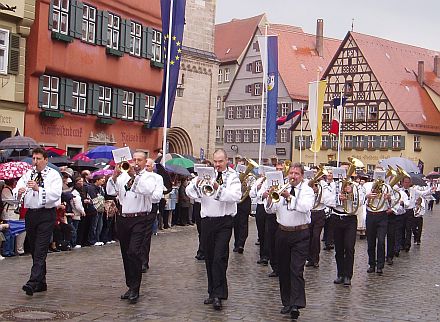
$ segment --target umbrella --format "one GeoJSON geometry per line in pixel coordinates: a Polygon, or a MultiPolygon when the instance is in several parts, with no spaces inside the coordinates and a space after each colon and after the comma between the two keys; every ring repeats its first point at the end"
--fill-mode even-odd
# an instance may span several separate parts
{"type": "Polygon", "coordinates": [[[177,158],[169,160],[164,163],[167,165],[176,165],[185,168],[189,168],[194,167],[194,162],[188,159],[181,157],[183,158],[177,158]]]}
{"type": "Polygon", "coordinates": [[[424,179],[424,175],[422,174],[410,172],[411,173],[407,173],[410,175],[412,184],[414,185],[421,186],[427,186],[427,185],[424,179]]]}
{"type": "Polygon", "coordinates": [[[0,179],[6,180],[7,179],[19,178],[28,170],[32,168],[33,167],[29,164],[25,162],[21,161],[12,161],[14,162],[9,162],[1,164],[0,165],[0,179]]]}
{"type": "Polygon", "coordinates": [[[106,176],[108,175],[112,175],[114,171],[115,170],[109,169],[102,169],[95,171],[92,173],[92,177],[94,177],[100,175],[106,176]]]}
{"type": "Polygon", "coordinates": [[[191,175],[189,171],[184,167],[183,167],[176,165],[170,165],[166,164],[165,167],[165,169],[169,172],[170,172],[181,175],[185,176],[189,176],[191,175]]]}
{"type": "Polygon", "coordinates": [[[75,170],[78,171],[88,170],[93,171],[97,170],[100,167],[98,167],[91,162],[89,162],[81,160],[76,160],[70,167],[75,170]]]}
{"type": "MultiPolygon", "coordinates": [[[[32,158],[30,157],[26,157],[20,160],[24,162],[25,162],[31,165],[32,165],[32,158]]],[[[55,165],[50,162],[49,161],[47,165],[51,168],[52,168],[57,171],[60,172],[60,171],[59,167],[55,165]]]]}
{"type": "Polygon", "coordinates": [[[54,147],[44,147],[49,156],[61,156],[65,154],[66,152],[66,150],[54,147]]]}
{"type": "Polygon", "coordinates": [[[69,165],[73,164],[74,162],[70,160],[70,159],[65,156],[60,156],[56,157],[49,157],[48,160],[49,162],[58,166],[62,166],[69,165]]]}
{"type": "Polygon", "coordinates": [[[412,161],[406,158],[400,157],[389,157],[391,158],[384,159],[379,161],[379,164],[385,169],[387,169],[389,164],[392,168],[396,168],[398,164],[401,168],[402,168],[407,172],[419,173],[420,171],[416,164],[412,161]]]}
{"type": "Polygon", "coordinates": [[[199,162],[198,161],[194,156],[186,154],[184,154],[183,157],[188,159],[194,162],[195,163],[199,162]]]}
{"type": "Polygon", "coordinates": [[[116,147],[112,146],[97,146],[97,147],[85,153],[85,155],[91,159],[96,159],[100,158],[113,159],[113,156],[112,151],[116,149],[116,147]]]}
{"type": "Polygon", "coordinates": [[[82,152],[78,154],[73,157],[72,158],[73,161],[80,160],[87,161],[91,161],[91,159],[90,158],[86,156],[86,152],[82,152]]]}
{"type": "Polygon", "coordinates": [[[166,194],[172,191],[172,182],[169,174],[164,167],[159,163],[157,163],[156,162],[154,171],[158,174],[162,176],[164,184],[164,185],[167,189],[168,190],[163,192],[166,194]]]}
{"type": "Polygon", "coordinates": [[[15,137],[11,137],[7,138],[0,142],[0,149],[31,149],[39,147],[39,146],[35,140],[29,137],[21,136],[13,136],[15,137]]]}
{"type": "MultiPolygon", "coordinates": [[[[165,161],[168,161],[175,158],[182,158],[183,156],[179,154],[175,153],[167,153],[165,156],[165,161]]],[[[161,163],[162,157],[163,156],[158,156],[160,157],[156,158],[155,162],[157,163],[161,163]]]]}
{"type": "Polygon", "coordinates": [[[440,178],[440,172],[433,171],[429,173],[425,176],[429,179],[436,179],[440,178]]]}

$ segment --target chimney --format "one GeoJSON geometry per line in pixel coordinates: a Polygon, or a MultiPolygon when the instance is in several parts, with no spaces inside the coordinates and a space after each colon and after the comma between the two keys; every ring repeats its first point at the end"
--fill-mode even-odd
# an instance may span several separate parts
{"type": "Polygon", "coordinates": [[[424,82],[424,61],[418,61],[418,73],[417,80],[420,85],[423,86],[424,82]]]}
{"type": "Polygon", "coordinates": [[[434,72],[437,78],[440,78],[440,59],[438,55],[437,54],[434,58],[434,72]]]}
{"type": "Polygon", "coordinates": [[[322,57],[323,57],[323,19],[318,19],[317,21],[316,40],[316,50],[319,56],[322,57]]]}

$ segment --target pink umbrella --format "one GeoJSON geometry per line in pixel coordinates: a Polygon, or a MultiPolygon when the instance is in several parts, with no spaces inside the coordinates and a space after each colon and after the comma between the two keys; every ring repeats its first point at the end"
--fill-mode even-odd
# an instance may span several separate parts
{"type": "Polygon", "coordinates": [[[83,153],[80,153],[76,155],[71,159],[74,160],[79,160],[86,161],[88,162],[92,160],[90,158],[86,156],[86,152],[81,152],[83,153]]]}
{"type": "Polygon", "coordinates": [[[32,165],[29,164],[25,162],[17,161],[12,161],[14,162],[9,162],[1,164],[0,165],[0,179],[6,180],[7,179],[19,178],[28,170],[32,168],[32,165]]]}
{"type": "Polygon", "coordinates": [[[98,170],[92,173],[92,177],[94,177],[100,175],[106,176],[108,175],[112,175],[114,171],[115,170],[109,169],[100,169],[102,170],[98,170]]]}

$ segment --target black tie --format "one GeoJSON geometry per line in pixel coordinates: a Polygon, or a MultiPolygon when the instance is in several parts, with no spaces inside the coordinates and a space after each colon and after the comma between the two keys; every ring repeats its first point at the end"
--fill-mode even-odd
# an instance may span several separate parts
{"type": "Polygon", "coordinates": [[[406,193],[408,197],[410,197],[410,193],[408,189],[405,189],[405,193],[406,193]]]}
{"type": "Polygon", "coordinates": [[[291,195],[294,196],[295,196],[295,190],[293,186],[292,185],[290,192],[291,195]]]}
{"type": "Polygon", "coordinates": [[[220,185],[224,184],[223,183],[222,174],[222,172],[218,172],[217,179],[216,177],[216,182],[220,185]]]}
{"type": "Polygon", "coordinates": [[[35,181],[39,187],[42,187],[43,185],[43,180],[41,172],[38,172],[36,177],[35,180],[35,181]]]}

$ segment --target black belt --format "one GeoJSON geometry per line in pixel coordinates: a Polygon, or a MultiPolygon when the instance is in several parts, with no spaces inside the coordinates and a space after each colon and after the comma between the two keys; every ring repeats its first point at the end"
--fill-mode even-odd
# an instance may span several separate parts
{"type": "Polygon", "coordinates": [[[122,213],[119,215],[125,218],[141,217],[144,216],[148,215],[148,212],[139,212],[135,213],[122,213]]]}
{"type": "Polygon", "coordinates": [[[280,230],[290,232],[292,232],[304,230],[310,228],[310,224],[306,224],[295,226],[286,226],[279,224],[279,226],[280,230]]]}
{"type": "Polygon", "coordinates": [[[42,208],[27,208],[27,212],[39,212],[45,210],[52,210],[56,207],[48,208],[44,208],[44,207],[42,208]]]}

